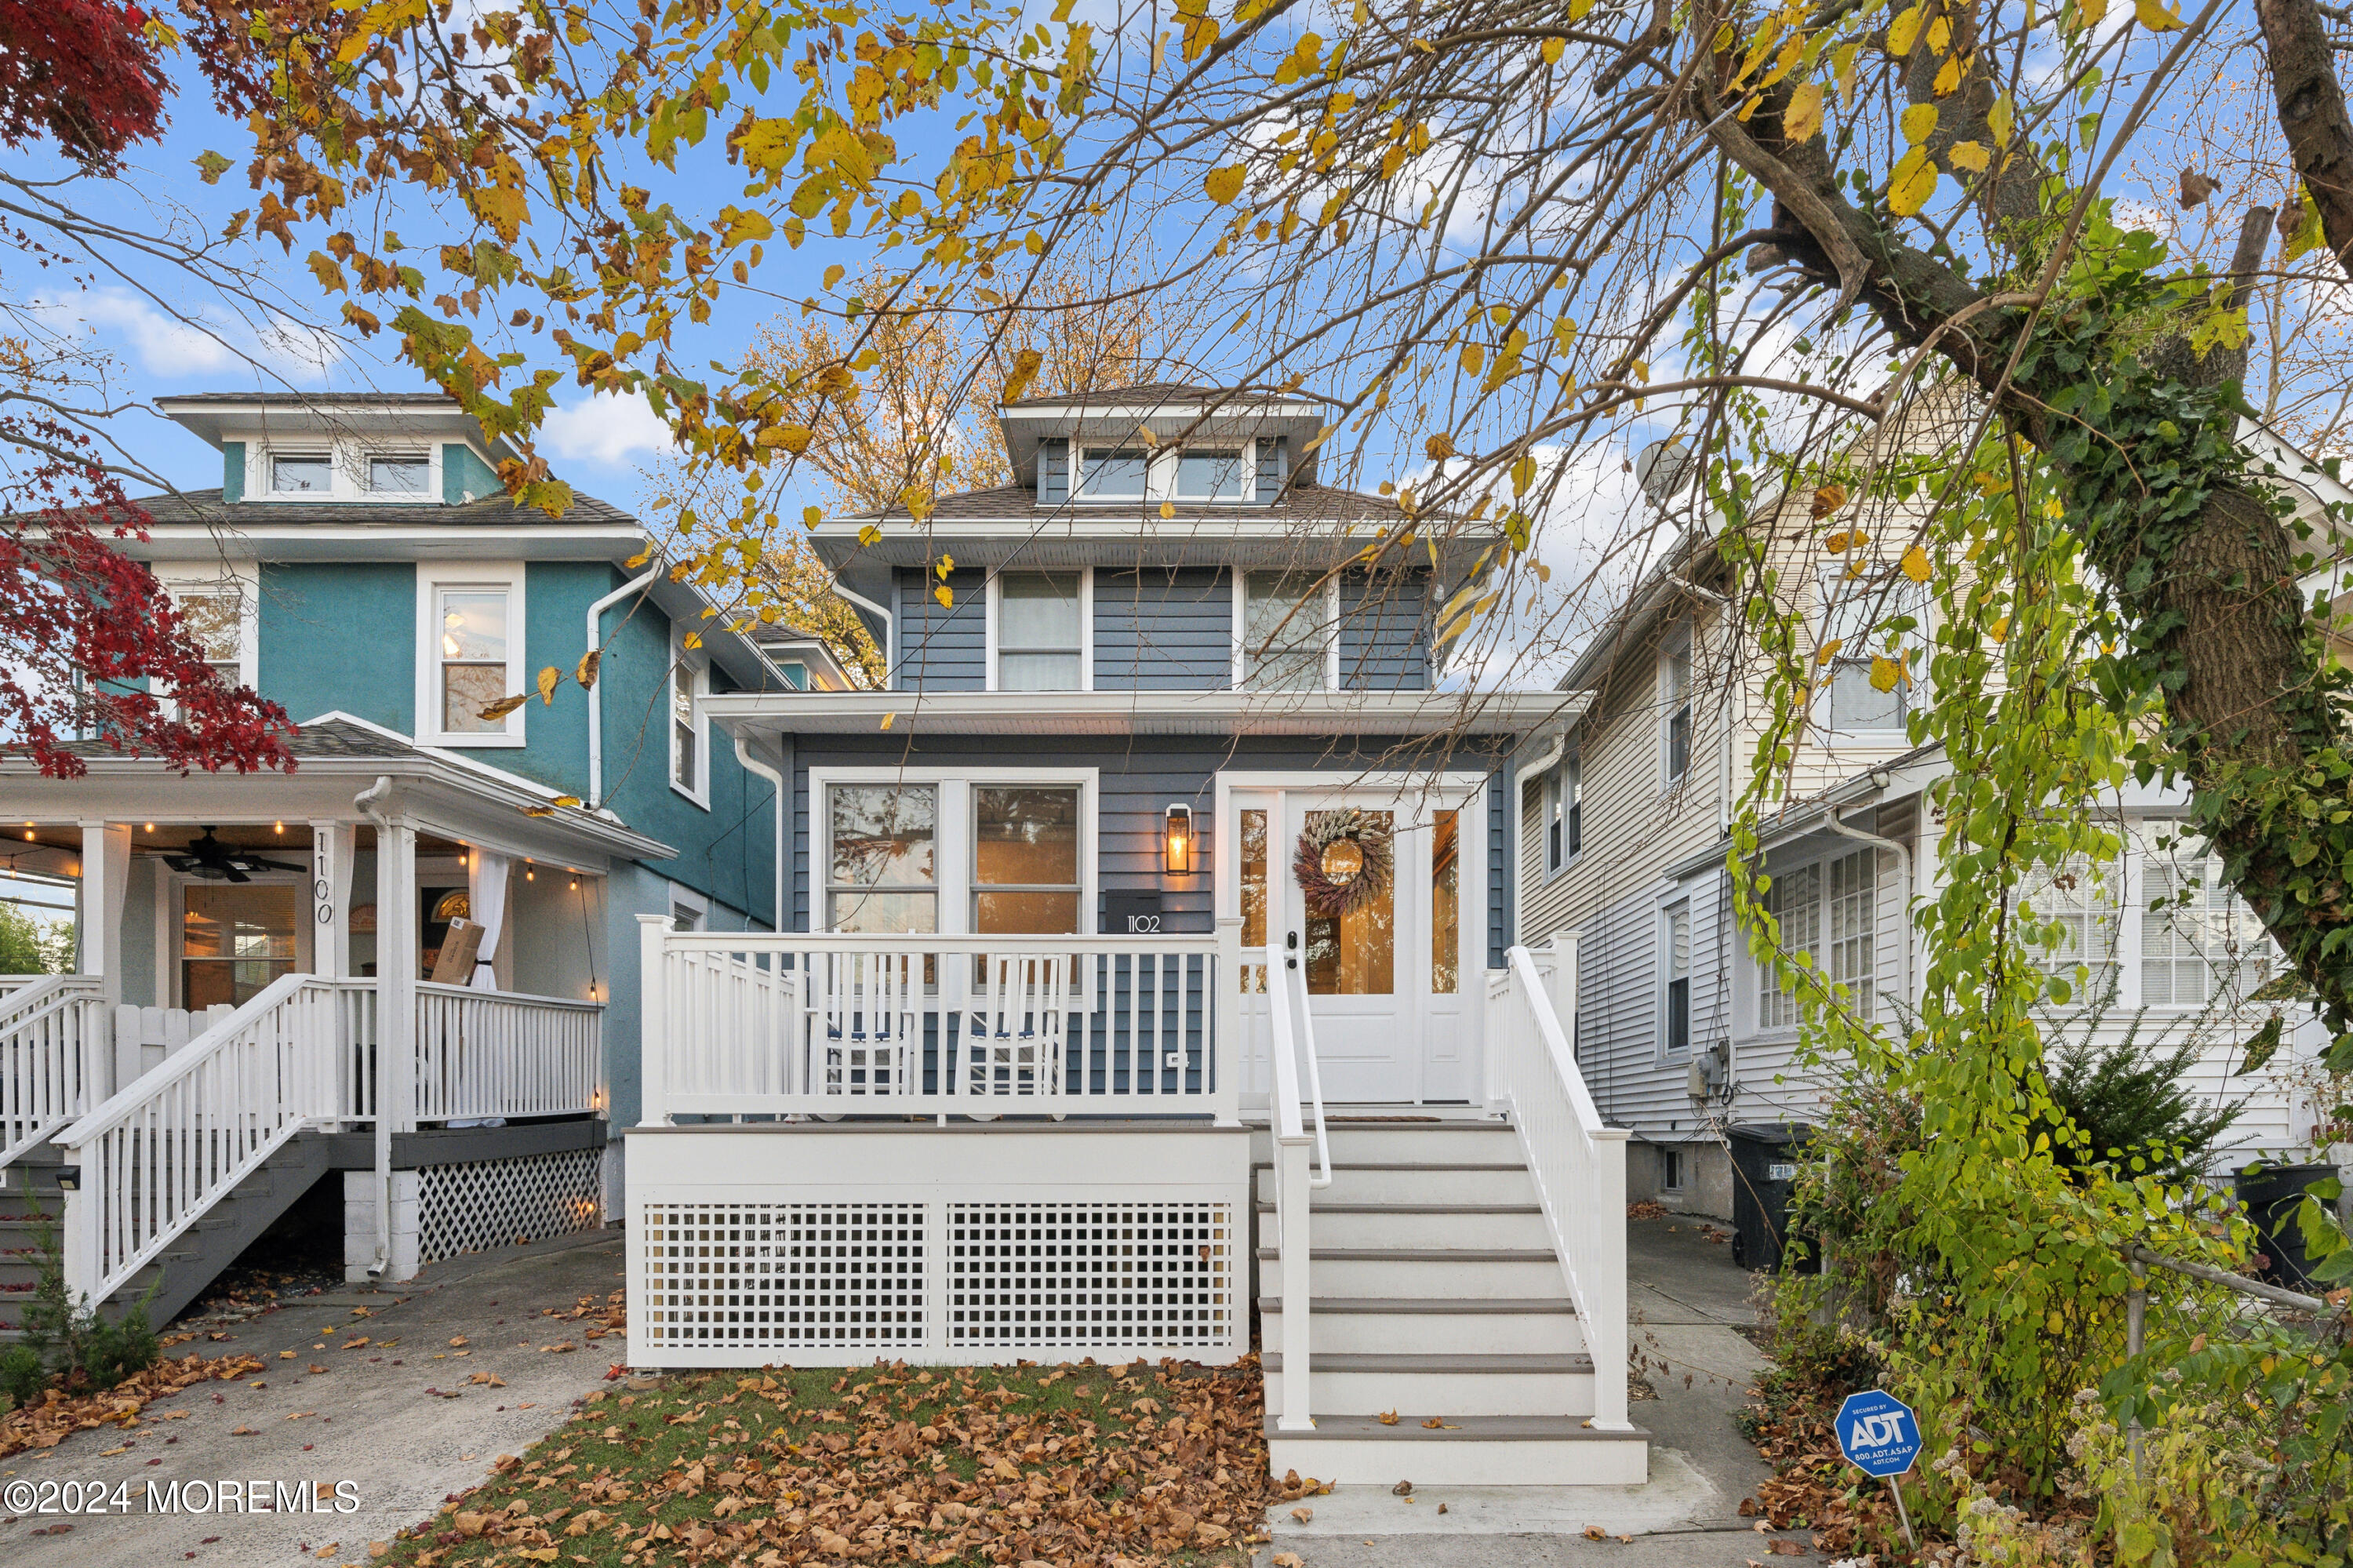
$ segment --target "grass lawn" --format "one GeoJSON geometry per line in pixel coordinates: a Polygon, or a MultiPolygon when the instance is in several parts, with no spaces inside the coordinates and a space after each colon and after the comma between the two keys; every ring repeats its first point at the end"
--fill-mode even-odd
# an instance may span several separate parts
{"type": "Polygon", "coordinates": [[[1027,1564],[1243,1563],[1269,1505],[1307,1494],[1315,1483],[1270,1481],[1261,1431],[1261,1385],[1255,1360],[1229,1369],[1166,1363],[966,1368],[768,1369],[670,1375],[649,1388],[616,1385],[591,1397],[575,1418],[398,1542],[379,1561],[392,1568],[525,1568],[529,1564],[743,1563],[756,1568],[807,1563],[1027,1564]]]}

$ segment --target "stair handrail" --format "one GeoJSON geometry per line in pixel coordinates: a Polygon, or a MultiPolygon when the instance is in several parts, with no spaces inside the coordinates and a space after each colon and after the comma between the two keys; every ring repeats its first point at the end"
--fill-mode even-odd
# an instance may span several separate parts
{"type": "MultiPolygon", "coordinates": [[[[1575,1060],[1574,1052],[1532,953],[1522,945],[1507,950],[1507,1010],[1491,1034],[1491,1047],[1498,1053],[1503,1088],[1564,1277],[1581,1322],[1595,1371],[1594,1413],[1589,1424],[1595,1430],[1630,1431],[1627,1412],[1628,1333],[1625,1199],[1625,1129],[1605,1125],[1575,1060]]],[[[1574,937],[1556,937],[1553,958],[1573,1016],[1577,967],[1574,937]]]]}
{"type": "Polygon", "coordinates": [[[1287,988],[1294,980],[1298,988],[1294,1007],[1288,1007],[1301,1056],[1306,1064],[1306,1104],[1312,1106],[1317,1172],[1309,1182],[1315,1191],[1329,1188],[1333,1180],[1328,1141],[1328,1124],[1320,1077],[1320,1064],[1304,972],[1293,959],[1281,972],[1270,968],[1270,974],[1280,972],[1287,988]]]}
{"type": "MultiPolygon", "coordinates": [[[[1293,1017],[1291,977],[1298,960],[1271,942],[1264,951],[1273,1085],[1271,1100],[1278,1256],[1282,1274],[1282,1394],[1275,1425],[1282,1431],[1314,1431],[1310,1395],[1310,1339],[1311,1193],[1315,1184],[1308,1162],[1316,1138],[1307,1130],[1297,1050],[1301,1022],[1293,1017]]],[[[1314,1105],[1317,1130],[1324,1125],[1319,1092],[1314,1105]]],[[[1330,1181],[1328,1157],[1324,1160],[1324,1183],[1330,1181]]]]}
{"type": "Polygon", "coordinates": [[[0,1170],[5,1168],[87,1111],[91,1094],[102,1095],[111,1076],[111,1035],[105,1028],[103,982],[99,977],[72,974],[44,974],[0,1001],[0,1170]],[[80,1038],[30,1048],[37,1062],[27,1063],[26,1032],[79,1012],[80,1038]]]}
{"type": "Polygon", "coordinates": [[[303,1129],[337,1120],[340,1106],[338,1063],[343,1020],[338,986],[299,972],[282,976],[150,1072],[118,1091],[55,1139],[79,1162],[66,1200],[63,1231],[66,1282],[70,1298],[103,1302],[303,1129]]]}

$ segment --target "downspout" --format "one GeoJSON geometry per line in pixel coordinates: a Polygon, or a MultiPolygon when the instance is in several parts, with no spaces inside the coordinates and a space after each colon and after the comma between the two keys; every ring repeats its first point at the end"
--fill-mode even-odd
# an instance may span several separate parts
{"type": "MultiPolygon", "coordinates": [[[[375,1201],[375,1241],[374,1260],[367,1269],[371,1277],[381,1278],[389,1265],[389,1216],[391,1199],[392,1120],[384,1088],[385,1075],[380,1065],[375,1093],[376,1111],[374,1120],[374,1141],[375,1201]]],[[[380,775],[373,786],[354,798],[354,806],[376,826],[380,833],[391,826],[377,808],[393,793],[390,777],[380,775]]],[[[392,1059],[380,1037],[376,1044],[379,1063],[392,1059]]],[[[378,875],[382,874],[383,855],[377,854],[378,875]]],[[[379,1020],[382,981],[379,978],[379,1020]]]]}
{"type": "Polygon", "coordinates": [[[774,900],[772,906],[772,930],[780,933],[785,930],[786,872],[785,857],[787,787],[784,774],[757,759],[742,734],[733,736],[734,751],[740,765],[747,770],[772,782],[775,795],[774,900]]]}
{"type": "MultiPolygon", "coordinates": [[[[600,678],[587,701],[587,788],[585,808],[593,811],[605,805],[602,780],[602,735],[601,715],[604,684],[600,678]]],[[[621,600],[651,586],[667,569],[658,565],[594,602],[586,612],[586,652],[595,653],[601,648],[601,614],[621,600]]]]}
{"type": "Polygon", "coordinates": [[[1909,920],[1909,903],[1912,894],[1912,858],[1909,851],[1899,842],[1849,827],[1842,822],[1835,807],[1825,816],[1824,828],[1838,837],[1894,852],[1899,860],[1899,880],[1905,911],[1900,952],[1901,982],[1904,1004],[1908,1007],[1912,1002],[1912,943],[1909,920]]]}
{"type": "Polygon", "coordinates": [[[895,615],[892,610],[843,585],[838,575],[828,573],[829,589],[849,603],[880,617],[884,625],[885,687],[894,686],[899,660],[895,615]]]}

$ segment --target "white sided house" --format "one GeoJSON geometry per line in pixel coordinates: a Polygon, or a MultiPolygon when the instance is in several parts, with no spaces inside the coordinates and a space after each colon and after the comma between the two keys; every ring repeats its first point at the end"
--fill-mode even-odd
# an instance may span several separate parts
{"type": "MultiPolygon", "coordinates": [[[[1576,718],[1541,733],[1517,760],[1519,929],[1533,949],[1574,951],[1577,972],[1576,1059],[1606,1122],[1630,1129],[1630,1190],[1674,1207],[1729,1219],[1736,1176],[1725,1139],[1727,1127],[1815,1122],[1829,1089],[1821,1070],[1799,1066],[1796,1004],[1765,979],[1732,912],[1727,833],[1766,721],[1753,651],[1737,619],[1733,576],[1706,539],[1691,541],[1662,561],[1561,683],[1592,700],[1576,718]]],[[[1928,612],[1897,567],[1906,531],[1893,520],[1868,524],[1862,550],[1820,555],[1818,543],[1784,550],[1779,564],[1820,642],[1835,638],[1862,657],[1834,659],[1799,751],[1790,804],[1762,825],[1763,869],[1786,941],[1899,1031],[1917,999],[1923,963],[1909,910],[1936,895],[1936,827],[1923,791],[1948,765],[1938,748],[1913,749],[1904,727],[1911,688],[1873,688],[1866,634],[1889,614],[1928,612]]],[[[2187,801],[2179,792],[2128,789],[2105,804],[2126,848],[2114,865],[2079,867],[2063,885],[2029,888],[2033,907],[2070,922],[2076,942],[2048,960],[2054,972],[2087,966],[2091,980],[2046,1021],[2059,1032],[2161,1052],[2187,1040],[2199,1048],[2190,1076],[2201,1102],[2242,1107],[2212,1160],[2213,1173],[2306,1149],[2313,1120],[2303,1081],[2325,1041],[2301,1008],[2283,1003],[2290,1042],[2265,1071],[2241,1073],[2242,1049],[2276,1009],[2253,996],[2275,972],[2276,954],[2211,861],[2179,832],[2187,801]]],[[[2259,429],[2245,433],[2318,523],[2321,501],[2353,502],[2350,493],[2259,429]]],[[[1778,536],[1815,538],[1800,506],[1778,536]]],[[[2334,588],[2324,567],[2306,592],[2334,588]]]]}
{"type": "Polygon", "coordinates": [[[773,822],[779,933],[692,931],[643,922],[642,1108],[628,1135],[631,1362],[679,1366],[1156,1358],[1235,1362],[1262,1333],[1272,1467],[1343,1481],[1637,1482],[1647,1475],[1646,1436],[1627,1421],[1623,1135],[1601,1120],[1559,1026],[1574,980],[1514,943],[1507,758],[1533,730],[1575,717],[1579,696],[1437,690],[1430,612],[1472,568],[1485,538],[1360,558],[1400,520],[1387,502],[1321,482],[1317,402],[1155,384],[1002,408],[1014,484],[943,499],[931,516],[828,520],[815,545],[890,653],[885,690],[713,694],[700,707],[751,765],[783,781],[773,822]]]}

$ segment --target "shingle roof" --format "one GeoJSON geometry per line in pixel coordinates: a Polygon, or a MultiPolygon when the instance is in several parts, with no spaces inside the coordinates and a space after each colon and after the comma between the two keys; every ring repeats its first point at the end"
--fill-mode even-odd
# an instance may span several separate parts
{"type": "Polygon", "coordinates": [[[535,506],[518,506],[501,493],[458,505],[350,502],[343,503],[284,501],[224,503],[218,488],[135,499],[155,523],[251,525],[271,523],[314,524],[345,526],[545,525],[636,525],[635,514],[575,489],[573,506],[554,518],[535,506]]]}

